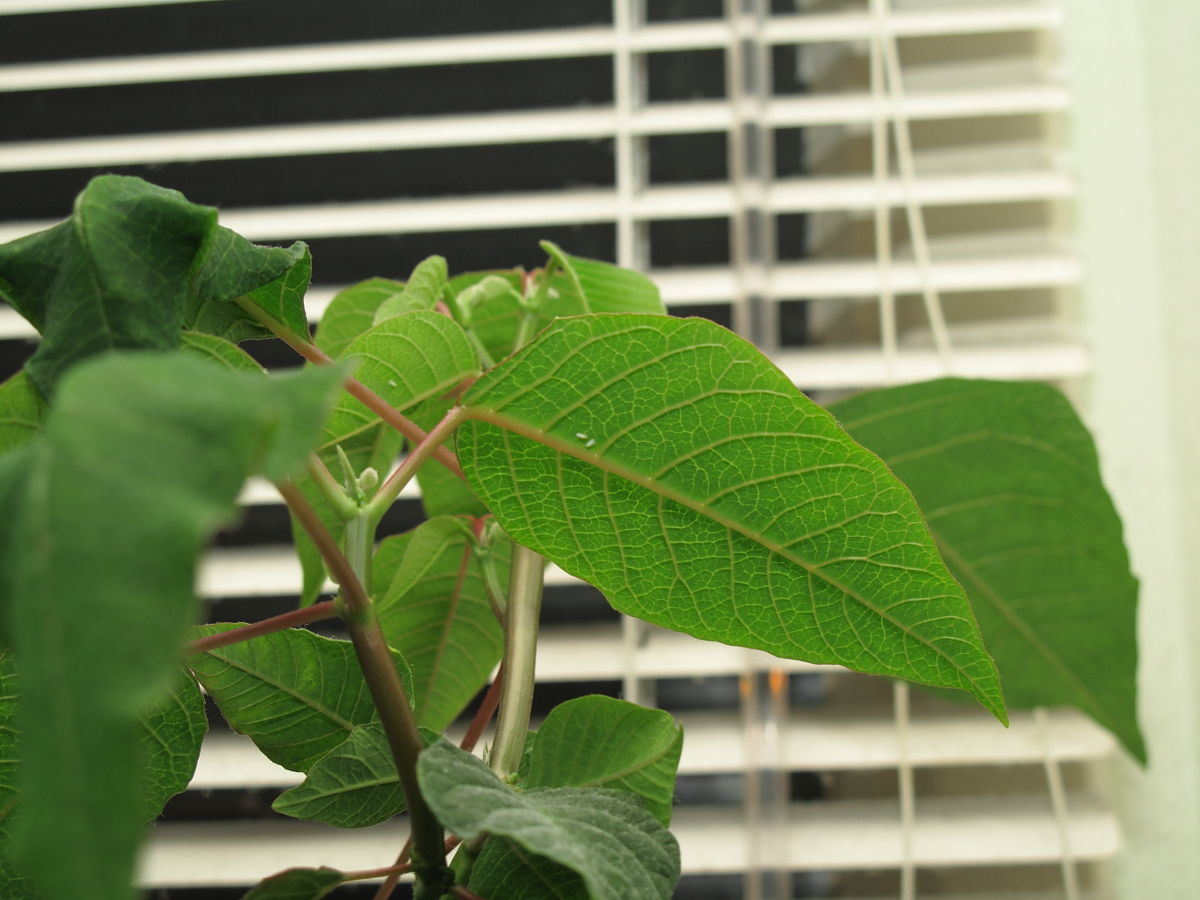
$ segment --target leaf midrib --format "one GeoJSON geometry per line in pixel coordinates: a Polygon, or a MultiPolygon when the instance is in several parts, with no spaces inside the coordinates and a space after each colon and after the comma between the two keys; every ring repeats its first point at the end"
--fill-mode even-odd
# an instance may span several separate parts
{"type": "Polygon", "coordinates": [[[665,499],[671,500],[758,544],[768,551],[794,563],[868,609],[902,633],[924,645],[939,657],[943,659],[969,683],[979,689],[980,696],[992,696],[985,684],[970,675],[942,649],[877,607],[865,597],[826,573],[818,566],[785,551],[781,546],[750,530],[744,525],[712,509],[704,504],[641,473],[584,450],[571,442],[512,418],[493,408],[467,406],[465,418],[490,424],[542,444],[558,453],[572,457],[637,485],[665,499]]]}

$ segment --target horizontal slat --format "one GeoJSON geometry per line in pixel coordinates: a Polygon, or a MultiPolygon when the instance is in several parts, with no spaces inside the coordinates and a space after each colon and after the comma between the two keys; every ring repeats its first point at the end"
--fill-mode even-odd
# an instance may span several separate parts
{"type": "MultiPolygon", "coordinates": [[[[452,232],[471,230],[616,222],[622,211],[619,195],[611,188],[513,194],[502,193],[427,199],[404,198],[336,204],[319,204],[222,210],[221,223],[257,242],[389,234],[452,232]]],[[[915,182],[914,197],[921,205],[974,204],[1056,199],[1071,194],[1071,181],[1064,173],[1044,172],[992,173],[967,176],[930,176],[915,182]]],[[[869,179],[847,178],[784,179],[764,193],[764,201],[773,213],[790,214],[836,209],[859,210],[872,207],[876,191],[869,179]]],[[[640,221],[668,221],[729,216],[737,204],[733,188],[724,184],[694,183],[648,188],[632,199],[633,216],[640,221]]],[[[0,224],[0,243],[51,226],[52,221],[0,224]]],[[[894,206],[907,201],[904,184],[892,179],[885,183],[881,200],[894,206]]]]}
{"type": "MultiPolygon", "coordinates": [[[[0,144],[0,171],[12,171],[351,152],[454,146],[468,146],[611,137],[622,125],[615,109],[606,105],[585,108],[469,114],[194,131],[155,134],[91,137],[0,144]]],[[[909,92],[900,106],[912,120],[947,119],[1046,113],[1065,109],[1068,98],[1064,88],[1050,83],[930,92],[909,92]]],[[[766,122],[775,127],[869,123],[877,116],[878,104],[869,94],[846,93],[774,99],[767,104],[766,122]]],[[[728,130],[736,122],[731,107],[721,100],[651,104],[632,113],[627,126],[638,135],[701,133],[728,130]]]]}
{"type": "Polygon", "coordinates": [[[215,0],[5,0],[0,6],[0,16],[24,14],[35,14],[81,10],[128,7],[164,5],[182,3],[213,2],[215,0]]]}
{"type": "Polygon", "coordinates": [[[949,368],[933,350],[902,350],[896,355],[894,370],[890,370],[878,347],[846,348],[817,348],[780,352],[773,356],[774,362],[803,389],[854,389],[920,381],[952,374],[961,377],[1051,381],[1083,377],[1089,370],[1089,356],[1081,341],[1043,341],[954,349],[949,368]]]}
{"type": "MultiPolygon", "coordinates": [[[[282,868],[322,864],[345,870],[374,868],[392,861],[407,832],[403,823],[391,822],[365,829],[338,830],[302,821],[164,824],[153,829],[141,863],[139,882],[146,887],[248,885],[282,868]]],[[[1045,796],[955,800],[942,799],[918,800],[912,850],[915,863],[921,866],[946,866],[1054,863],[1060,856],[1058,833],[1045,796]]],[[[901,842],[896,804],[866,800],[793,806],[787,836],[788,868],[799,870],[876,869],[900,865],[901,842]]],[[[685,874],[736,872],[747,866],[747,836],[739,807],[683,807],[677,810],[671,827],[680,843],[685,874]]],[[[1067,829],[1073,855],[1080,860],[1107,858],[1117,851],[1119,839],[1114,815],[1089,795],[1070,795],[1067,829]]]]}
{"type": "MultiPolygon", "coordinates": [[[[1057,828],[1045,795],[991,798],[981,802],[979,798],[917,800],[915,823],[912,835],[912,859],[917,866],[942,866],[1056,863],[1062,857],[1057,828]]],[[[898,808],[895,802],[849,802],[792,806],[787,838],[789,868],[804,870],[876,869],[900,866],[902,855],[898,808]]],[[[739,872],[747,865],[745,824],[736,809],[679,809],[672,826],[680,840],[684,870],[691,873],[739,872]]],[[[1067,831],[1073,856],[1078,860],[1107,858],[1119,849],[1119,834],[1114,814],[1093,796],[1070,795],[1067,831]]]]}
{"type": "MultiPolygon", "coordinates": [[[[898,738],[891,709],[856,710],[807,709],[794,711],[784,727],[781,767],[794,771],[872,770],[896,767],[900,761],[898,738]]],[[[1038,764],[1043,760],[1042,741],[1029,712],[1013,711],[1007,730],[985,713],[963,706],[950,714],[914,715],[908,731],[908,762],[917,767],[1038,764]]],[[[228,732],[216,732],[205,739],[190,790],[249,788],[284,788],[301,782],[303,776],[270,762],[247,737],[228,732]]],[[[747,767],[746,741],[737,712],[685,712],[677,716],[684,729],[685,739],[679,770],[681,774],[740,773],[747,767]]],[[[1062,762],[1106,759],[1114,750],[1112,737],[1079,712],[1065,708],[1050,711],[1047,743],[1054,757],[1062,762]]],[[[452,728],[448,736],[455,741],[461,736],[452,728]]]]}
{"type": "MultiPolygon", "coordinates": [[[[0,68],[0,91],[39,90],[73,87],[401,67],[609,55],[617,51],[619,37],[609,26],[421,38],[403,38],[275,48],[270,47],[16,65],[0,68]]],[[[888,16],[892,32],[901,37],[948,35],[1046,29],[1056,26],[1059,12],[1046,6],[1008,6],[991,8],[897,11],[888,16]]],[[[870,36],[875,23],[867,13],[825,15],[773,16],[763,33],[770,44],[800,44],[860,40],[870,36]]],[[[633,31],[630,42],[633,52],[659,52],[722,48],[731,41],[730,29],[721,19],[647,24],[633,31]]]]}
{"type": "MultiPolygon", "coordinates": [[[[1066,254],[999,254],[993,257],[939,261],[933,264],[929,279],[938,292],[947,293],[1075,286],[1082,279],[1079,260],[1066,254]]],[[[769,299],[850,299],[877,296],[884,286],[884,277],[874,261],[859,261],[794,263],[776,265],[763,291],[769,299]]],[[[729,303],[738,291],[733,271],[725,267],[688,268],[653,270],[646,274],[659,286],[666,305],[729,303]]],[[[850,360],[850,369],[833,369],[831,377],[843,386],[878,384],[880,380],[864,355],[870,351],[865,348],[846,351],[812,350],[827,361],[812,360],[815,365],[831,364],[835,354],[839,368],[843,359],[850,360]],[[860,382],[854,371],[865,371],[860,382]]],[[[895,294],[919,293],[923,284],[920,271],[912,262],[896,261],[888,279],[895,294]]],[[[34,338],[34,328],[11,307],[0,305],[0,339],[34,338]]],[[[306,308],[312,321],[318,320],[338,288],[316,287],[306,295],[306,308]]],[[[916,372],[925,371],[927,364],[922,357],[913,364],[916,372]]]]}
{"type": "MultiPolygon", "coordinates": [[[[198,569],[196,590],[199,596],[207,598],[236,597],[242,598],[298,595],[302,579],[300,564],[293,549],[286,545],[221,548],[211,550],[203,557],[198,569]]],[[[571,584],[577,581],[555,566],[549,566],[546,576],[546,584],[571,584]]]]}

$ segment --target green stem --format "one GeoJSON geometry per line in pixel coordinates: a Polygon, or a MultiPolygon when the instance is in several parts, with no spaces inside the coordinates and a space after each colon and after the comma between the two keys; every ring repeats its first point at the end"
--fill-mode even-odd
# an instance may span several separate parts
{"type": "Polygon", "coordinates": [[[410,452],[394,472],[390,475],[367,505],[366,510],[377,521],[395,500],[423,463],[433,456],[458,426],[465,416],[465,408],[454,406],[410,452]]]}
{"type": "Polygon", "coordinates": [[[261,636],[333,617],[338,615],[334,601],[325,601],[307,607],[287,612],[252,624],[211,635],[188,644],[185,648],[185,655],[189,656],[252,639],[261,636]]]}
{"type": "Polygon", "coordinates": [[[500,778],[506,778],[517,771],[524,748],[529,723],[535,675],[536,645],[543,587],[544,559],[534,551],[514,542],[508,601],[505,613],[505,650],[501,705],[490,765],[500,778]]]}
{"type": "Polygon", "coordinates": [[[337,481],[319,456],[312,454],[307,465],[307,471],[326,500],[341,519],[348,521],[359,513],[359,506],[348,497],[343,488],[337,481]]]}
{"type": "Polygon", "coordinates": [[[421,795],[415,765],[423,747],[413,713],[373,606],[363,586],[368,575],[372,541],[368,516],[364,511],[347,523],[347,555],[341,552],[307,500],[294,484],[286,483],[277,486],[289,507],[313,540],[341,587],[345,611],[344,620],[390,747],[408,806],[413,838],[413,869],[417,877],[416,897],[425,900],[439,897],[449,886],[442,827],[421,795]]]}

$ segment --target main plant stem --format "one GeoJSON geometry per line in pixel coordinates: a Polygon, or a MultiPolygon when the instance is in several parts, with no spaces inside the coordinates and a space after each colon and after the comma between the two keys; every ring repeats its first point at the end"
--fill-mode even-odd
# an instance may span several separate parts
{"type": "Polygon", "coordinates": [[[443,829],[421,795],[415,766],[423,747],[413,713],[373,606],[363,586],[368,582],[372,546],[370,524],[365,510],[347,522],[346,553],[342,553],[301,492],[292,484],[278,485],[281,494],[316,545],[341,587],[344,620],[394,758],[409,812],[413,843],[413,869],[417,877],[416,899],[429,900],[441,896],[450,885],[445,858],[443,829]]]}
{"type": "Polygon", "coordinates": [[[490,764],[492,769],[503,779],[517,771],[524,748],[531,708],[535,674],[536,646],[543,587],[544,559],[534,551],[514,542],[508,601],[505,613],[505,654],[502,678],[500,711],[490,764]]]}

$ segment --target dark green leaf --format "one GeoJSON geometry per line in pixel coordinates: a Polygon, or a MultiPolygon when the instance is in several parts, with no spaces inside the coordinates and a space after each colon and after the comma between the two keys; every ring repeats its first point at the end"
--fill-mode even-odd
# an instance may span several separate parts
{"type": "Polygon", "coordinates": [[[404,288],[403,282],[382,278],[373,278],[351,286],[336,294],[325,311],[317,328],[314,343],[330,357],[339,358],[353,339],[373,326],[376,311],[388,298],[402,293],[404,288]]]}
{"type": "Polygon", "coordinates": [[[194,773],[207,726],[203,697],[195,681],[185,672],[180,672],[180,677],[171,685],[167,694],[155,703],[153,707],[139,716],[143,767],[143,821],[150,822],[158,816],[169,799],[186,789],[194,773]]]}
{"type": "MultiPolygon", "coordinates": [[[[432,312],[412,312],[386,319],[355,339],[346,347],[343,358],[358,361],[355,377],[397,409],[419,415],[424,402],[434,402],[479,370],[477,355],[459,326],[448,317],[432,312]]],[[[348,394],[342,397],[326,425],[326,446],[376,426],[380,418],[348,394]]]]}
{"type": "Polygon", "coordinates": [[[534,741],[525,782],[526,788],[559,787],[603,787],[629,791],[642,797],[648,810],[666,826],[670,822],[676,772],[682,746],[683,730],[668,713],[604,696],[594,695],[571,700],[556,706],[545,720],[534,741]]]}
{"type": "Polygon", "coordinates": [[[31,380],[47,396],[64,371],[73,364],[106,350],[128,348],[170,349],[176,346],[190,292],[193,273],[216,221],[216,209],[190,204],[181,194],[126,177],[102,176],[93,179],[76,200],[72,219],[49,230],[0,246],[0,294],[40,330],[44,338],[26,368],[31,380]]]}
{"type": "Polygon", "coordinates": [[[210,334],[194,331],[183,331],[180,336],[181,349],[216,363],[231,371],[241,371],[261,373],[265,371],[250,355],[229,340],[210,334]]]}
{"type": "Polygon", "coordinates": [[[1008,703],[1022,707],[1063,704],[1075,705],[1113,732],[1135,758],[1145,761],[1145,748],[1136,718],[1136,629],[1137,583],[1130,570],[1119,518],[1101,481],[1095,449],[1089,433],[1061,394],[1045,385],[948,379],[867,393],[836,404],[833,410],[854,437],[880,455],[915,493],[946,562],[970,595],[987,647],[999,665],[1008,703]]]}
{"type": "MultiPolygon", "coordinates": [[[[275,811],[292,817],[320,821],[341,828],[367,827],[384,821],[404,811],[406,802],[387,737],[378,721],[353,728],[349,738],[313,766],[302,784],[281,794],[272,805],[275,811]]],[[[422,728],[421,737],[428,746],[440,738],[438,733],[422,728]]]]}
{"type": "Polygon", "coordinates": [[[374,321],[375,325],[388,318],[405,313],[419,311],[433,311],[441,297],[447,282],[447,269],[446,260],[440,256],[430,256],[421,262],[414,268],[401,293],[393,295],[382,302],[376,310],[374,321]]]}
{"type": "MultiPolygon", "coordinates": [[[[294,771],[304,771],[348,738],[354,726],[373,722],[377,713],[350,641],[328,639],[303,629],[289,629],[197,654],[189,659],[189,665],[233,729],[249,736],[266,756],[278,764],[294,771]]],[[[398,652],[393,654],[410,698],[412,687],[411,672],[398,652]]],[[[205,626],[199,630],[203,636],[236,627],[236,623],[205,626]]]]}
{"type": "Polygon", "coordinates": [[[214,227],[196,277],[184,323],[185,327],[239,342],[246,339],[272,337],[271,333],[232,301],[245,295],[273,318],[283,323],[298,334],[307,335],[307,322],[303,305],[303,297],[311,276],[311,259],[305,243],[297,242],[286,248],[255,245],[229,229],[214,227]]]}
{"type": "Polygon", "coordinates": [[[40,427],[45,410],[45,402],[23,370],[17,372],[0,385],[0,454],[19,447],[31,440],[40,427]]]}
{"type": "Polygon", "coordinates": [[[471,417],[458,431],[459,456],[473,488],[512,537],[600,588],[618,610],[700,637],[971,692],[999,718],[1005,715],[996,666],[986,653],[965,594],[942,562],[912,496],[877,457],[860,447],[750,344],[707,320],[607,314],[553,322],[532,344],[478,380],[463,401],[471,417]]]}
{"type": "MultiPolygon", "coordinates": [[[[311,281],[312,266],[310,253],[306,245],[297,241],[286,251],[297,257],[294,262],[277,278],[246,293],[246,297],[274,320],[281,322],[298,335],[306,338],[309,334],[307,317],[303,300],[311,281]]],[[[262,250],[278,250],[279,248],[255,248],[262,250]]]]}
{"type": "Polygon", "coordinates": [[[14,900],[34,900],[38,895],[32,880],[19,873],[6,853],[14,836],[12,827],[18,804],[18,735],[16,724],[18,693],[18,681],[15,662],[10,651],[0,649],[0,896],[14,900]]]}
{"type": "Polygon", "coordinates": [[[427,802],[444,825],[466,841],[485,833],[511,841],[529,852],[544,857],[581,875],[592,900],[669,899],[679,876],[679,851],[675,840],[633,795],[619,791],[572,788],[546,789],[519,793],[500,780],[478,759],[442,740],[425,750],[418,761],[418,779],[427,802]]]}
{"type": "Polygon", "coordinates": [[[469,880],[470,888],[480,896],[508,900],[587,900],[591,896],[583,878],[577,873],[544,857],[532,854],[507,839],[495,838],[485,843],[473,865],[469,880]]]}
{"type": "MultiPolygon", "coordinates": [[[[400,650],[413,668],[415,710],[419,724],[440,731],[452,721],[485,683],[504,649],[502,630],[488,601],[481,561],[476,557],[466,519],[439,517],[425,522],[415,530],[383,540],[373,562],[373,591],[380,622],[390,645],[400,650]]],[[[507,587],[512,544],[501,535],[490,549],[500,584],[507,587]]]]}
{"type": "Polygon", "coordinates": [[[133,862],[141,827],[138,715],[164,691],[195,610],[195,563],[205,538],[232,515],[238,493],[247,474],[287,475],[311,448],[341,373],[318,371],[282,379],[231,372],[184,354],[112,354],[76,366],[64,378],[41,433],[29,444],[3,457],[0,480],[6,515],[0,529],[0,578],[8,630],[21,667],[22,764],[21,795],[26,797],[13,846],[49,898],[76,897],[81,883],[104,898],[129,897],[133,862]]]}
{"type": "Polygon", "coordinates": [[[330,868],[322,867],[318,869],[295,868],[286,870],[265,879],[243,896],[243,900],[319,900],[324,897],[334,888],[347,880],[343,873],[330,868]]]}
{"type": "Polygon", "coordinates": [[[275,811],[292,817],[320,821],[342,828],[364,827],[382,822],[405,810],[405,800],[387,738],[380,724],[355,726],[345,741],[313,765],[304,783],[281,794],[271,806],[275,811]]]}

